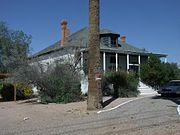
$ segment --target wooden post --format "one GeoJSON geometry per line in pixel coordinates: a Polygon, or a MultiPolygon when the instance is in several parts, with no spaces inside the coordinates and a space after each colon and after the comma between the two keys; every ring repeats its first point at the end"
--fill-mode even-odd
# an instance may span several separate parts
{"type": "Polygon", "coordinates": [[[16,103],[16,87],[17,87],[15,82],[14,85],[14,100],[16,103]]]}
{"type": "Polygon", "coordinates": [[[99,20],[100,22],[99,15],[99,1],[101,0],[89,0],[89,40],[88,61],[88,84],[89,82],[88,88],[87,110],[94,110],[102,108],[102,100],[101,81],[101,71],[100,64],[101,66],[100,59],[100,37],[99,33],[100,29],[100,25],[99,20]]]}

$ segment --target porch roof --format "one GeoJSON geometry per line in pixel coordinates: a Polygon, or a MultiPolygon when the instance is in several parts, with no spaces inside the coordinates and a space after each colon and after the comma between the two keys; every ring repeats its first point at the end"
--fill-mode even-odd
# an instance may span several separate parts
{"type": "Polygon", "coordinates": [[[136,48],[132,48],[130,45],[126,44],[123,48],[119,47],[113,48],[102,45],[101,46],[101,50],[100,48],[101,52],[113,53],[126,54],[136,55],[140,55],[149,56],[151,54],[153,54],[159,57],[167,57],[167,55],[165,54],[155,53],[149,52],[145,50],[143,50],[136,48]]]}

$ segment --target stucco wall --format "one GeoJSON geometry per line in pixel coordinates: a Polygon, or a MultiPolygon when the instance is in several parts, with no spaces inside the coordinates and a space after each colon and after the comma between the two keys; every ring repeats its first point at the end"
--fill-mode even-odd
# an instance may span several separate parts
{"type": "MultiPolygon", "coordinates": [[[[74,64],[75,56],[74,54],[70,54],[58,55],[54,54],[54,55],[45,56],[41,57],[41,60],[40,58],[38,62],[37,60],[32,62],[31,65],[36,65],[41,64],[41,67],[42,65],[44,71],[46,71],[48,67],[48,65],[55,66],[55,62],[57,61],[62,62],[67,62],[73,64],[74,64]]],[[[87,75],[85,75],[84,71],[82,70],[84,69],[80,70],[81,84],[81,92],[85,94],[86,92],[87,94],[88,88],[88,79],[87,75]]],[[[83,62],[82,58],[79,62],[80,63],[76,66],[79,67],[81,66],[81,62],[82,64],[83,62]]],[[[35,91],[33,92],[37,92],[37,88],[32,89],[35,91]]]]}

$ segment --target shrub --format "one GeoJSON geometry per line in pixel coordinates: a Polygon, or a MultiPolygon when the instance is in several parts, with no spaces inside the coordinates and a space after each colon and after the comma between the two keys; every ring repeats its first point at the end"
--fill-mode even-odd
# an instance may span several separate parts
{"type": "Polygon", "coordinates": [[[36,75],[40,76],[36,78],[35,82],[39,89],[39,94],[42,103],[49,103],[53,102],[58,103],[65,103],[79,101],[83,98],[81,96],[80,81],[78,76],[79,76],[77,72],[72,70],[70,67],[64,64],[57,64],[56,66],[52,68],[50,67],[46,70],[48,71],[44,71],[41,73],[40,74],[38,69],[37,72],[38,72],[36,75]]]}
{"type": "MultiPolygon", "coordinates": [[[[27,85],[20,83],[18,83],[16,89],[16,99],[18,100],[30,98],[30,97],[33,93],[31,85],[27,85]]],[[[3,87],[0,94],[2,95],[4,101],[10,101],[14,100],[14,86],[12,84],[6,83],[2,85],[4,86],[3,87]]]]}
{"type": "Polygon", "coordinates": [[[26,98],[24,99],[29,98],[33,95],[32,85],[28,84],[24,84],[20,82],[18,82],[17,85],[17,89],[19,93],[22,93],[16,96],[19,96],[21,99],[26,98]]]}
{"type": "Polygon", "coordinates": [[[10,101],[14,100],[14,88],[12,84],[3,84],[3,89],[2,87],[1,95],[4,101],[10,101]]]}
{"type": "Polygon", "coordinates": [[[136,96],[140,93],[139,92],[137,89],[138,83],[138,79],[136,78],[134,73],[131,73],[127,74],[127,72],[123,71],[111,71],[106,73],[103,79],[103,83],[102,87],[103,89],[103,93],[107,92],[106,91],[106,89],[105,89],[109,84],[113,84],[114,92],[111,88],[110,96],[112,94],[115,98],[120,97],[129,97],[136,96]]]}
{"type": "Polygon", "coordinates": [[[3,85],[3,83],[0,83],[0,95],[2,93],[3,85]]]}

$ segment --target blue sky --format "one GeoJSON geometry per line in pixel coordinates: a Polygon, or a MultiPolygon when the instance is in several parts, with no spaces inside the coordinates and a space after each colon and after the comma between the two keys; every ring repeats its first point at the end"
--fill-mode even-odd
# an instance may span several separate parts
{"type": "MultiPolygon", "coordinates": [[[[101,28],[107,28],[126,36],[127,38],[127,42],[136,46],[140,48],[144,48],[151,52],[168,54],[168,61],[172,62],[176,62],[180,64],[180,18],[180,0],[101,0],[101,28]]],[[[68,27],[70,28],[71,32],[75,32],[80,29],[88,25],[88,0],[0,0],[0,21],[5,21],[11,29],[17,30],[21,30],[28,34],[32,34],[32,44],[31,42],[32,53],[39,51],[48,46],[59,40],[61,36],[60,33],[60,21],[65,18],[68,22],[68,27]]]]}

